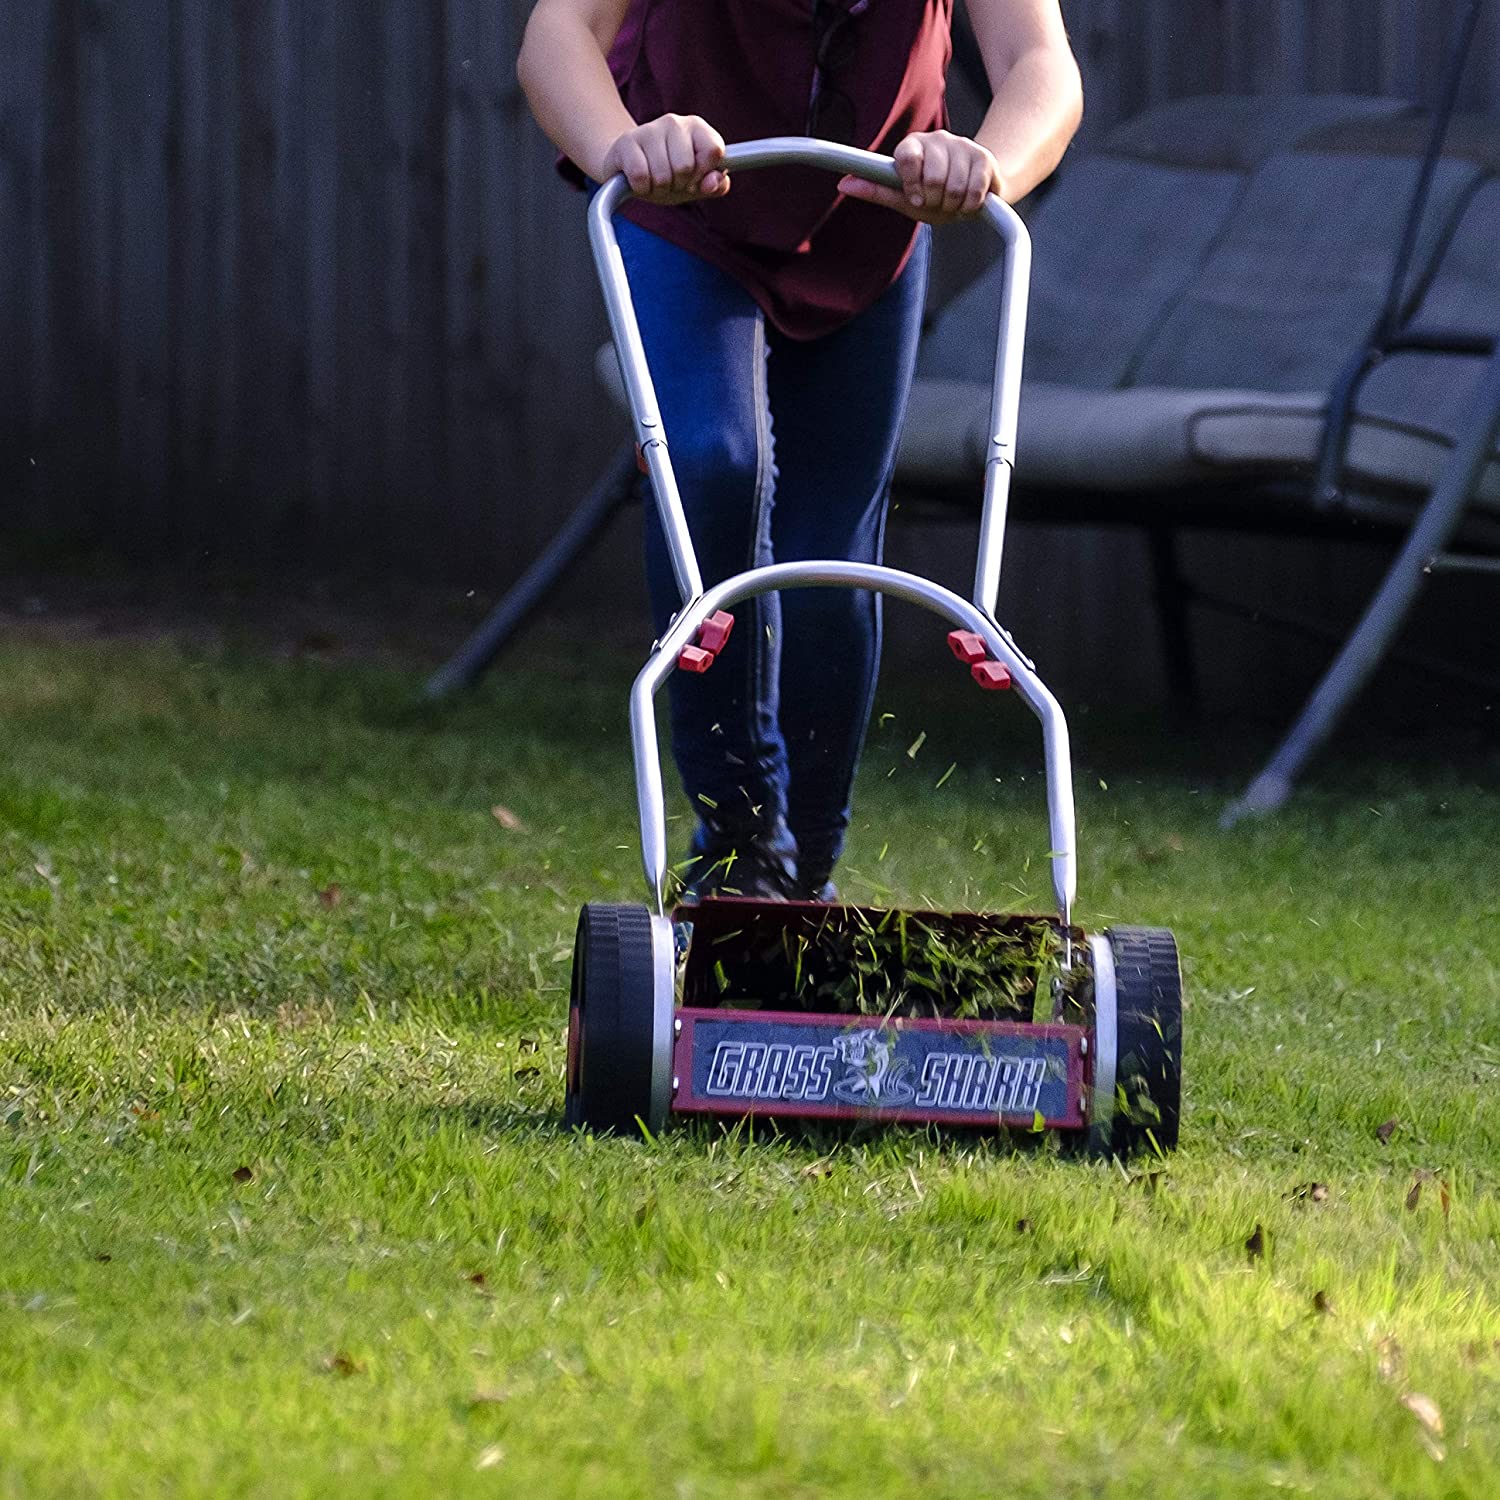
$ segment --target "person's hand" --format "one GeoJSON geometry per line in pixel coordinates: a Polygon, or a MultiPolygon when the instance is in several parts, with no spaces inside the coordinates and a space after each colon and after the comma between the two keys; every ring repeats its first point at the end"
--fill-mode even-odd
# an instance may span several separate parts
{"type": "Polygon", "coordinates": [[[636,196],[650,203],[669,205],[722,197],[730,190],[730,177],[721,167],[726,145],[721,135],[701,117],[667,114],[620,135],[609,148],[603,164],[606,178],[623,172],[636,196]]]}
{"type": "Polygon", "coordinates": [[[989,192],[1002,192],[1003,180],[994,156],[976,141],[941,130],[908,135],[892,153],[903,184],[900,191],[851,176],[842,177],[837,187],[843,195],[894,209],[920,222],[942,224],[977,217],[989,192]]]}

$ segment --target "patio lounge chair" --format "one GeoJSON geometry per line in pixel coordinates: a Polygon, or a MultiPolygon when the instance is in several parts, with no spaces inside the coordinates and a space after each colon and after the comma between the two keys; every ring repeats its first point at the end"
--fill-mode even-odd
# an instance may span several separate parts
{"type": "MultiPolygon", "coordinates": [[[[1379,661],[1429,571],[1459,565],[1500,571],[1500,353],[1500,119],[1458,120],[1414,200],[1432,117],[1408,102],[1339,96],[1192,99],[1165,105],[1117,128],[1096,152],[1072,161],[1032,216],[1035,262],[1014,518],[1143,526],[1150,538],[1168,664],[1180,693],[1192,687],[1188,605],[1211,600],[1181,578],[1174,540],[1182,527],[1313,533],[1379,527],[1408,540],[1378,597],[1279,755],[1236,810],[1273,807],[1379,661]]],[[[975,509],[988,444],[985,360],[993,355],[994,273],[983,275],[947,307],[925,341],[895,483],[901,496],[975,509]]],[[[633,485],[633,454],[624,447],[554,546],[433,685],[434,693],[472,679],[519,621],[633,485]]],[[[609,347],[600,351],[599,374],[619,395],[617,367],[609,347]]]]}
{"type": "MultiPolygon", "coordinates": [[[[1128,123],[1067,172],[1031,222],[1037,253],[1019,448],[1016,518],[1140,525],[1150,534],[1167,656],[1180,694],[1192,691],[1187,605],[1217,602],[1180,577],[1174,539],[1183,527],[1286,532],[1381,528],[1409,538],[1379,594],[1275,759],[1229,816],[1274,807],[1381,658],[1428,573],[1451,566],[1500,571],[1500,355],[1500,119],[1456,121],[1406,246],[1416,168],[1432,130],[1429,115],[1403,102],[1321,96],[1272,100],[1209,98],[1175,102],[1128,123]],[[1447,551],[1457,533],[1468,551],[1447,551]]],[[[950,303],[925,343],[897,478],[904,491],[936,499],[970,492],[988,446],[981,359],[995,288],[988,274],[950,303]]]]}

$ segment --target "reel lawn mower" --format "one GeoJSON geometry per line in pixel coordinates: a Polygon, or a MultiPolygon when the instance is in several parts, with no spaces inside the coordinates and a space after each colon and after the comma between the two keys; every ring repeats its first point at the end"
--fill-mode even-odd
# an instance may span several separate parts
{"type": "MultiPolygon", "coordinates": [[[[1059,1132],[1071,1144],[1118,1156],[1176,1146],[1180,1110],[1181,981],[1175,940],[1167,930],[1123,927],[1088,933],[1071,921],[1076,887],[1075,821],[1068,733],[1062,708],[994,617],[1015,442],[1030,273],[1030,238],[1018,215],[994,195],[983,212],[1004,243],[1003,285],[976,577],[972,600],[897,568],[830,560],[784,563],[751,569],[704,590],[677,487],[612,220],[631,190],[619,176],[594,195],[588,229],[636,431],[640,464],[650,478],[684,604],[636,680],[629,703],[648,905],[587,904],[580,916],[573,963],[567,1053],[565,1123],[595,1131],[656,1134],[674,1115],[882,1121],[1059,1132]],[[736,603],[771,591],[809,587],[871,590],[924,607],[948,621],[948,647],[984,691],[1013,690],[1040,720],[1043,729],[1056,917],[923,912],[720,897],[669,910],[666,822],[654,703],[672,670],[708,671],[729,637],[736,603]]],[[[724,165],[731,173],[783,165],[811,166],[899,187],[895,163],[875,153],[804,138],[773,138],[729,147],[724,165]]]]}

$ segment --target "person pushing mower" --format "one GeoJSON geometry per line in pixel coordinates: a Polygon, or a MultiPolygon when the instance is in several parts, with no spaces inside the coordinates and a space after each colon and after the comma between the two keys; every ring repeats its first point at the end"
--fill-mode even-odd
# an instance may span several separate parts
{"type": "MultiPolygon", "coordinates": [[[[537,0],[516,67],[536,120],[560,151],[559,169],[581,188],[624,174],[635,196],[620,210],[620,248],[706,585],[758,565],[821,558],[879,562],[892,472],[915,364],[930,253],[930,226],[978,217],[990,192],[1014,203],[1053,171],[1081,121],[1082,89],[1056,0],[968,0],[969,17],[995,94],[974,139],[949,133],[944,95],[953,0],[537,0]],[[901,189],[798,167],[732,180],[723,165],[726,142],[800,134],[893,155],[901,189]]],[[[699,821],[690,846],[688,899],[717,895],[835,901],[832,874],[846,838],[852,785],[872,706],[882,627],[879,595],[855,590],[799,590],[747,600],[712,673],[673,673],[670,690],[673,755],[699,821]]],[[[681,603],[659,517],[647,507],[646,556],[653,620],[660,637],[681,603]]]]}

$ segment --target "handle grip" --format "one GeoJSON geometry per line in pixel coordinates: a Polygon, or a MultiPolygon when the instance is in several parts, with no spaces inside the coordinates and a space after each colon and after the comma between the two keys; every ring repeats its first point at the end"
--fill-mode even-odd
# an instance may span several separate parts
{"type": "MultiPolygon", "coordinates": [[[[602,185],[589,208],[589,234],[639,444],[653,486],[678,586],[685,605],[703,594],[702,580],[667,451],[665,435],[613,223],[614,214],[633,194],[623,174],[602,185]]],[[[1014,463],[1031,262],[1030,236],[1020,216],[997,195],[989,195],[980,214],[1000,236],[1005,247],[995,373],[993,378],[983,506],[973,602],[993,619],[997,597],[1011,473],[1014,463]]],[[[805,166],[858,176],[881,186],[900,187],[900,174],[892,158],[850,146],[801,137],[774,137],[727,146],[722,168],[730,173],[787,165],[805,166]]]]}

